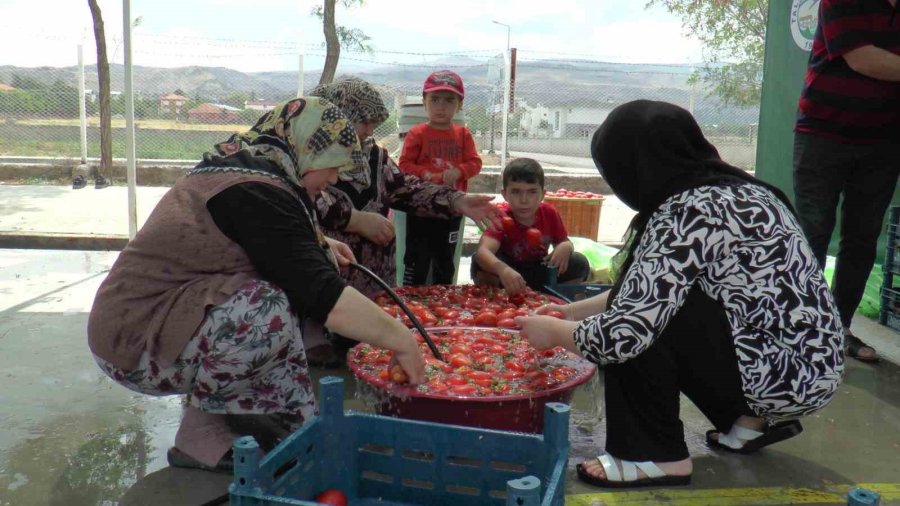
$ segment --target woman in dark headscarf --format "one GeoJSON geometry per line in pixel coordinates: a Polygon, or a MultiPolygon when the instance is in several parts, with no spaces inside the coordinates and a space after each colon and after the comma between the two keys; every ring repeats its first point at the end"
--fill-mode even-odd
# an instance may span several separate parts
{"type": "MultiPolygon", "coordinates": [[[[448,186],[435,184],[401,172],[384,147],[377,145],[373,136],[375,128],[386,120],[389,114],[379,92],[369,83],[359,78],[349,77],[314,89],[310,95],[323,98],[338,106],[353,125],[362,147],[362,151],[367,164],[339,174],[338,183],[323,191],[316,202],[322,226],[332,237],[345,243],[351,248],[357,259],[393,287],[396,277],[394,228],[387,214],[391,208],[422,216],[445,217],[465,215],[480,225],[487,226],[494,220],[499,225],[499,211],[491,204],[492,196],[469,195],[448,186]]],[[[323,339],[317,339],[309,332],[309,359],[325,365],[336,365],[337,358],[323,339]]],[[[369,297],[382,290],[376,283],[358,271],[345,272],[347,283],[369,297]]]]}
{"type": "Polygon", "coordinates": [[[260,443],[267,446],[313,417],[316,407],[301,332],[301,322],[307,318],[352,338],[394,350],[394,356],[415,384],[424,377],[424,362],[411,332],[342,280],[335,263],[354,259],[347,246],[326,238],[319,232],[312,201],[318,193],[337,179],[337,174],[363,163],[355,131],[337,107],[317,98],[290,100],[263,116],[251,130],[220,144],[162,198],[145,224],[124,249],[98,291],[88,322],[89,345],[99,366],[107,375],[127,388],[152,396],[186,394],[187,406],[168,457],[170,465],[227,471],[233,467],[228,453],[235,435],[250,433],[268,440],[260,443]]]}
{"type": "Polygon", "coordinates": [[[621,200],[636,211],[614,288],[606,294],[563,306],[548,306],[539,311],[562,310],[567,321],[541,316],[521,318],[522,332],[538,348],[563,345],[604,367],[607,434],[606,454],[578,465],[579,479],[598,486],[620,487],[689,484],[692,467],[679,417],[679,393],[685,393],[716,427],[707,433],[707,443],[719,449],[746,454],[798,434],[803,429],[797,420],[828,404],[842,379],[841,322],[825,280],[783,192],[722,161],[689,112],[671,104],[641,100],[618,106],[596,131],[590,148],[600,173],[621,200]]]}

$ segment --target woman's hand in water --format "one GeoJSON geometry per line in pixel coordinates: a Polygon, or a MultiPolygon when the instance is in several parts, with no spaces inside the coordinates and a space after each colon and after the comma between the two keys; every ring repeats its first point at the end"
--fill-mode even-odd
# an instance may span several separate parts
{"type": "Polygon", "coordinates": [[[538,351],[558,346],[562,346],[571,351],[577,351],[574,341],[573,334],[578,323],[549,316],[539,315],[537,316],[521,316],[515,318],[515,323],[521,328],[520,335],[531,343],[538,351]]]}

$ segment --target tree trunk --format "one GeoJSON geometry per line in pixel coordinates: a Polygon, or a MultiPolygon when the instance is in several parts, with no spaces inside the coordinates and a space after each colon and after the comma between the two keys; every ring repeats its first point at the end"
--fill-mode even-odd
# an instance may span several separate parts
{"type": "Polygon", "coordinates": [[[326,57],[319,85],[330,84],[334,78],[340,54],[340,45],[336,31],[335,18],[335,0],[324,0],[324,9],[323,28],[326,41],[326,57]]]}
{"type": "Polygon", "coordinates": [[[97,65],[99,89],[100,138],[101,156],[101,163],[99,171],[94,177],[111,174],[112,162],[112,153],[110,95],[110,77],[105,38],[105,33],[101,11],[96,0],[88,0],[89,5],[93,19],[93,25],[97,51],[97,65]]]}

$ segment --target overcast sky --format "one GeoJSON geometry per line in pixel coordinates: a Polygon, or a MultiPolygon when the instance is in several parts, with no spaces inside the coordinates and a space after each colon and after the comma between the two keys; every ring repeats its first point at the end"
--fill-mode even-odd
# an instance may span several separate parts
{"type": "MultiPolygon", "coordinates": [[[[374,54],[342,53],[342,66],[367,66],[379,63],[416,63],[437,58],[442,54],[467,54],[481,59],[506,49],[507,29],[491,20],[511,25],[511,46],[518,48],[520,59],[575,58],[634,63],[689,63],[702,61],[702,49],[697,42],[684,37],[680,19],[659,8],[645,9],[643,0],[456,0],[447,3],[432,0],[366,0],[364,5],[348,10],[338,5],[337,24],[362,30],[373,39],[374,54]]],[[[191,65],[225,66],[243,71],[297,70],[299,49],[304,51],[306,70],[321,69],[324,39],[320,22],[309,14],[314,0],[131,0],[131,18],[142,18],[133,33],[134,61],[136,65],[171,67],[191,65]]],[[[96,63],[91,18],[87,0],[1,0],[0,13],[0,65],[34,66],[67,66],[77,64],[77,44],[84,36],[86,64],[96,63]]],[[[122,0],[98,0],[104,15],[110,61],[122,63],[122,0]]]]}

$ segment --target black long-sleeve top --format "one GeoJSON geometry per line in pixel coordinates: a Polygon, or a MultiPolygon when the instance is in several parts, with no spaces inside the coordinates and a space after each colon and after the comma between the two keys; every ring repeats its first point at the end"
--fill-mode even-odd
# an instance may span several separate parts
{"type": "Polygon", "coordinates": [[[265,279],[284,290],[293,309],[299,315],[324,323],[346,285],[320,241],[310,214],[314,208],[307,195],[300,191],[301,202],[285,190],[266,183],[249,182],[233,185],[208,200],[207,207],[215,223],[226,236],[244,249],[257,272],[265,279]]]}

